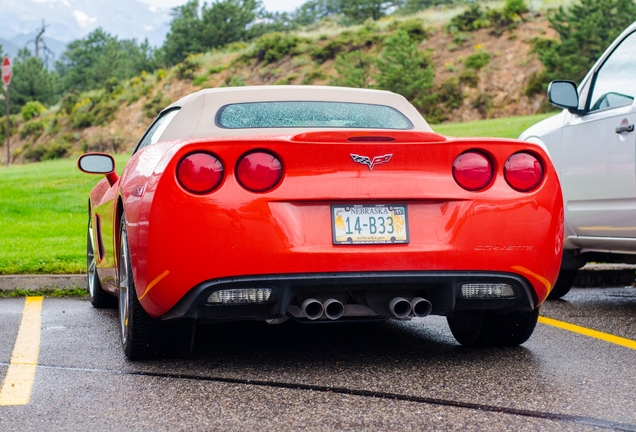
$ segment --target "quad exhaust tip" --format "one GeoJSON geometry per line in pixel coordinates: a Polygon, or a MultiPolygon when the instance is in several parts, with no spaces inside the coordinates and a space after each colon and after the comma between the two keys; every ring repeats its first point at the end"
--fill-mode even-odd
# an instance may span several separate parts
{"type": "Polygon", "coordinates": [[[392,314],[397,318],[404,318],[408,317],[411,313],[412,308],[411,303],[407,300],[401,297],[395,297],[390,301],[389,305],[389,309],[392,314]]]}
{"type": "Polygon", "coordinates": [[[420,297],[416,297],[411,300],[410,305],[411,303],[412,312],[415,317],[425,317],[429,315],[432,311],[432,305],[429,301],[425,299],[420,297]]]}
{"type": "Polygon", "coordinates": [[[335,299],[331,298],[324,301],[322,305],[324,309],[325,316],[331,320],[336,320],[342,317],[344,313],[344,307],[343,303],[335,299]]]}
{"type": "Polygon", "coordinates": [[[321,317],[324,311],[323,304],[319,301],[313,298],[308,298],[302,303],[301,308],[303,313],[307,318],[311,320],[315,320],[321,317]]]}

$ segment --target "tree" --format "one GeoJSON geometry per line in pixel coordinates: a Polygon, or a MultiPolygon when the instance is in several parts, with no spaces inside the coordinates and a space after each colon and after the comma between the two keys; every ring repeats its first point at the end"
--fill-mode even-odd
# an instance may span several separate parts
{"type": "Polygon", "coordinates": [[[335,60],[335,69],[338,75],[330,80],[330,85],[358,88],[367,88],[371,86],[371,68],[374,62],[373,56],[360,50],[356,50],[348,53],[337,56],[335,60]]]}
{"type": "Polygon", "coordinates": [[[156,63],[154,52],[147,40],[138,46],[136,40],[119,40],[102,29],[98,28],[83,38],[71,42],[56,64],[56,69],[60,77],[62,90],[66,91],[73,89],[84,91],[103,87],[104,83],[111,77],[121,80],[138,75],[144,70],[150,71],[156,69],[156,63]]]}
{"type": "Polygon", "coordinates": [[[49,72],[41,59],[34,57],[27,48],[23,48],[19,52],[13,64],[13,74],[11,84],[10,96],[11,100],[11,113],[18,113],[25,104],[32,101],[37,101],[46,106],[54,104],[59,98],[55,84],[57,79],[56,74],[49,72]]]}
{"type": "Polygon", "coordinates": [[[387,11],[392,8],[396,8],[403,5],[403,1],[401,0],[386,1],[380,0],[341,0],[340,10],[345,17],[354,23],[361,23],[368,19],[378,20],[382,17],[386,15],[387,11]]]}
{"type": "Polygon", "coordinates": [[[539,57],[546,69],[544,78],[544,82],[548,82],[553,79],[564,78],[580,81],[608,46],[633,20],[636,15],[636,5],[633,0],[580,0],[580,3],[576,3],[566,10],[562,7],[548,17],[551,27],[558,32],[560,41],[553,43],[544,43],[537,46],[539,57]]]}
{"type": "Polygon", "coordinates": [[[374,77],[378,88],[401,94],[422,111],[426,113],[427,103],[427,97],[432,87],[435,73],[430,54],[419,50],[416,43],[412,41],[407,32],[399,29],[396,34],[386,39],[384,52],[375,63],[379,73],[374,77]]]}
{"type": "Polygon", "coordinates": [[[323,18],[332,15],[340,13],[340,4],[341,0],[309,0],[296,9],[292,14],[292,20],[299,25],[309,25],[321,20],[323,18]]]}
{"type": "Polygon", "coordinates": [[[197,54],[232,42],[250,39],[253,33],[263,33],[258,31],[250,32],[250,28],[254,25],[257,17],[262,12],[260,1],[256,0],[217,0],[210,4],[204,3],[199,15],[199,0],[190,0],[184,5],[173,8],[171,26],[162,49],[164,63],[171,65],[178,63],[191,54],[197,54]]]}
{"type": "Polygon", "coordinates": [[[399,7],[399,13],[403,15],[409,15],[436,5],[453,3],[453,0],[406,0],[403,6],[399,7]]]}

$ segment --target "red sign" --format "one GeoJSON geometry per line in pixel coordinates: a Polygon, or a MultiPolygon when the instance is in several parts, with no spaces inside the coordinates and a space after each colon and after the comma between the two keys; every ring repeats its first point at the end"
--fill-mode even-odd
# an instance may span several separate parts
{"type": "Polygon", "coordinates": [[[2,80],[6,87],[10,84],[10,83],[12,75],[12,65],[10,60],[9,57],[4,57],[2,64],[1,71],[2,69],[2,80]]]}

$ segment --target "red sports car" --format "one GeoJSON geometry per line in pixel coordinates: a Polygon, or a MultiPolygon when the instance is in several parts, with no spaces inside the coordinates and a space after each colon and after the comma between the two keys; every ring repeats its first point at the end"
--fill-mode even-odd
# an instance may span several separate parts
{"type": "Polygon", "coordinates": [[[191,352],[195,324],[254,319],[279,324],[289,319],[311,323],[412,318],[433,314],[446,316],[453,335],[462,345],[518,345],[528,340],[536,324],[539,306],[549,293],[559,273],[563,234],[563,209],[559,181],[546,153],[533,143],[495,138],[456,139],[435,134],[418,112],[402,96],[384,91],[312,86],[269,86],[201,90],[167,106],[144,134],[119,178],[111,155],[87,152],[77,162],[83,172],[106,175],[90,193],[88,231],[88,287],[94,307],[119,306],[123,352],[132,359],[161,355],[182,356],[191,352]]]}

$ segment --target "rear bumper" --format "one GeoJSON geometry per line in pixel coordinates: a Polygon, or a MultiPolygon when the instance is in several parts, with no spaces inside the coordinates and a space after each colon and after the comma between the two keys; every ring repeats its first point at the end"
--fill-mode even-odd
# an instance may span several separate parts
{"type": "MultiPolygon", "coordinates": [[[[194,287],[169,311],[160,318],[166,320],[185,318],[208,321],[265,320],[292,317],[298,318],[299,299],[315,296],[340,298],[346,307],[360,304],[359,299],[368,296],[402,297],[407,298],[422,297],[432,304],[432,315],[449,315],[456,311],[470,310],[533,311],[538,305],[537,297],[530,283],[523,277],[514,273],[470,271],[462,272],[416,272],[364,272],[267,275],[209,280],[194,287]],[[259,304],[221,305],[207,303],[208,298],[214,291],[240,288],[272,288],[272,294],[267,302],[259,304]],[[471,299],[463,298],[461,286],[470,283],[504,283],[513,287],[516,296],[507,298],[471,299]]],[[[368,319],[389,318],[381,313],[373,313],[364,318],[364,313],[355,319],[368,319]]]]}

